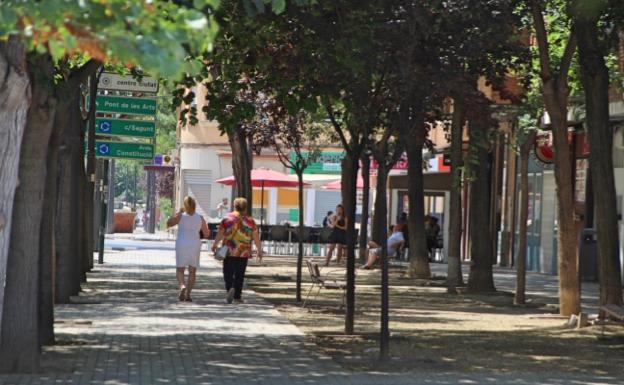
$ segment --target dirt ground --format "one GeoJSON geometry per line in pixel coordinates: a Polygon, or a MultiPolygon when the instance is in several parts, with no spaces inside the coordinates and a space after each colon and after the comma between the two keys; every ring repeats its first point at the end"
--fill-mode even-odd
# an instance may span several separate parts
{"type": "MultiPolygon", "coordinates": [[[[338,290],[324,290],[303,309],[295,300],[295,282],[296,258],[288,256],[268,256],[260,266],[251,262],[247,271],[247,284],[264,298],[271,302],[325,352],[345,367],[354,370],[411,371],[440,371],[465,373],[470,371],[534,373],[546,370],[556,373],[580,373],[624,379],[624,325],[607,325],[605,338],[600,338],[601,326],[572,329],[565,326],[567,320],[558,317],[555,308],[547,305],[544,298],[529,296],[527,306],[514,306],[512,293],[502,292],[489,295],[460,294],[447,295],[443,276],[428,281],[406,278],[404,268],[390,267],[390,301],[391,361],[380,366],[378,360],[378,337],[380,313],[380,270],[357,270],[356,295],[355,336],[344,336],[344,309],[341,305],[342,292],[338,290]]],[[[322,274],[332,274],[338,279],[344,279],[345,267],[333,265],[322,270],[322,274]]],[[[311,285],[305,263],[303,269],[303,297],[311,285]]]]}

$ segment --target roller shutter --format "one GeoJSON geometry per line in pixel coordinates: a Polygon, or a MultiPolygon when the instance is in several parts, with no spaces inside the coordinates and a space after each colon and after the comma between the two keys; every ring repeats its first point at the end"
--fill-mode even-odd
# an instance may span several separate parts
{"type": "Polygon", "coordinates": [[[195,198],[197,205],[196,209],[199,214],[207,218],[211,216],[211,198],[212,178],[212,174],[211,170],[190,170],[183,170],[185,185],[185,195],[195,198]]]}

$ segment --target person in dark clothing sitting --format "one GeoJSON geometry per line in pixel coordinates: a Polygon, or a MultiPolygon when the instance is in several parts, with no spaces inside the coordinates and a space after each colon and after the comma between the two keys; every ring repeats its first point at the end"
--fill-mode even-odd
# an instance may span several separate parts
{"type": "Polygon", "coordinates": [[[326,217],[323,219],[322,224],[323,228],[330,227],[330,221],[333,214],[333,212],[332,211],[328,211],[326,217]]]}

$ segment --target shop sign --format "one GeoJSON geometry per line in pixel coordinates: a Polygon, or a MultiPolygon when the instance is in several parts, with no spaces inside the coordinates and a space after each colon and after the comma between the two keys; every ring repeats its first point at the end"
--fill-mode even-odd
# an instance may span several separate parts
{"type": "MultiPolygon", "coordinates": [[[[554,162],[554,145],[551,131],[538,134],[535,138],[534,152],[537,159],[544,163],[549,164],[554,162]]],[[[571,145],[575,142],[575,158],[587,158],[589,155],[589,145],[585,131],[579,131],[577,132],[568,132],[568,144],[571,145]]]]}
{"type": "MultiPolygon", "coordinates": [[[[315,161],[309,164],[304,171],[304,174],[341,174],[341,167],[342,161],[345,155],[345,152],[322,152],[316,157],[315,161]]],[[[294,153],[290,153],[290,158],[294,161],[296,156],[294,153]]],[[[305,157],[308,154],[304,152],[301,154],[305,157]]],[[[291,174],[295,172],[291,170],[291,174]]]]}

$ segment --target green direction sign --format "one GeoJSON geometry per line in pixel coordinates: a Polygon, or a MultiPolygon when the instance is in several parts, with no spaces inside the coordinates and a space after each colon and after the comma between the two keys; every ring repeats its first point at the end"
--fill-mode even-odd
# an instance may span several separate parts
{"type": "Polygon", "coordinates": [[[156,131],[156,126],[154,121],[143,121],[107,118],[96,118],[96,134],[101,135],[124,136],[128,136],[150,138],[154,138],[156,131]]]}
{"type": "Polygon", "coordinates": [[[98,95],[96,98],[96,112],[118,113],[144,115],[156,115],[156,99],[115,96],[98,95]]]}
{"type": "Polygon", "coordinates": [[[154,147],[152,144],[136,143],[124,142],[102,141],[97,140],[95,144],[96,156],[100,158],[113,158],[136,159],[151,160],[154,156],[154,147]]]}

